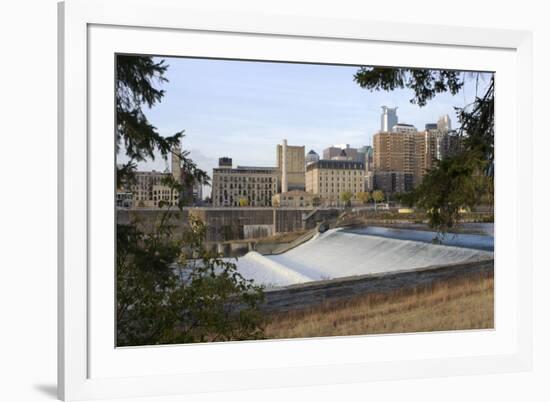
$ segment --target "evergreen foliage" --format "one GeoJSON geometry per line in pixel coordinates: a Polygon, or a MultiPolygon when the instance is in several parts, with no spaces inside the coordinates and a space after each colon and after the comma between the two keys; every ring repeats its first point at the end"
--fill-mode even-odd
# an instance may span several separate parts
{"type": "MultiPolygon", "coordinates": [[[[460,144],[458,152],[440,161],[424,177],[422,183],[411,192],[400,197],[409,204],[425,209],[429,218],[429,225],[444,234],[459,221],[460,209],[472,208],[482,202],[493,203],[494,147],[494,74],[491,78],[483,97],[476,97],[473,103],[462,108],[455,108],[460,126],[458,130],[460,144]]],[[[452,70],[439,70],[375,67],[361,67],[353,78],[364,89],[391,91],[397,89],[407,88],[414,92],[410,102],[420,107],[424,106],[439,93],[447,92],[456,95],[464,85],[464,73],[452,70]]],[[[476,74],[476,83],[480,74],[476,74]]]]}
{"type": "MultiPolygon", "coordinates": [[[[184,197],[179,197],[178,211],[160,201],[161,214],[151,231],[143,223],[135,220],[127,224],[117,224],[116,275],[116,306],[117,346],[128,346],[249,339],[262,338],[261,318],[258,307],[263,298],[263,289],[240,275],[235,264],[206,249],[204,243],[206,228],[201,221],[190,216],[189,228],[182,230],[173,225],[186,201],[184,197]]],[[[155,86],[167,82],[165,75],[168,67],[163,60],[157,61],[151,57],[119,55],[117,59],[116,102],[116,137],[117,153],[123,150],[130,161],[117,168],[117,185],[132,183],[137,162],[154,159],[157,154],[166,159],[172,152],[178,152],[183,174],[183,184],[167,175],[161,183],[180,195],[194,182],[206,184],[209,178],[190,158],[187,151],[179,152],[183,131],[164,137],[148,120],[142,108],[151,108],[162,100],[165,92],[155,86]]]]}

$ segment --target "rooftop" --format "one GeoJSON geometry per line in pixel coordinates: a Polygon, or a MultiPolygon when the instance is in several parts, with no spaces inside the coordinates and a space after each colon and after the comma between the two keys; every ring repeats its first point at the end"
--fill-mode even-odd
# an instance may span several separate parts
{"type": "Polygon", "coordinates": [[[316,168],[321,169],[343,169],[360,170],[364,170],[364,163],[359,161],[339,160],[329,160],[324,159],[314,162],[308,165],[307,168],[308,171],[316,168]]]}
{"type": "Polygon", "coordinates": [[[276,167],[257,166],[256,166],[237,166],[236,169],[243,170],[278,170],[278,168],[276,167]]]}

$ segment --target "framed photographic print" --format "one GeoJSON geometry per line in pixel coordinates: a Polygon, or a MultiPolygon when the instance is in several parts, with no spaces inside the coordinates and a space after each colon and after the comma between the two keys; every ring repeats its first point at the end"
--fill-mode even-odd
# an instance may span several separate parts
{"type": "Polygon", "coordinates": [[[531,100],[531,35],[523,32],[245,14],[228,15],[187,8],[173,0],[149,2],[71,0],[59,5],[60,76],[59,159],[59,394],[64,400],[163,395],[184,393],[525,370],[531,366],[530,270],[531,213],[520,194],[530,194],[531,100]]]}

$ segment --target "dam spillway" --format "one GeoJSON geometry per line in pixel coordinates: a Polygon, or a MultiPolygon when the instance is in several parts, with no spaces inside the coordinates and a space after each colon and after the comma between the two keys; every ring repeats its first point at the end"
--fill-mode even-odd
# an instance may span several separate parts
{"type": "Polygon", "coordinates": [[[431,266],[444,265],[484,260],[493,258],[493,251],[447,245],[434,244],[424,241],[414,240],[369,234],[365,232],[350,231],[339,228],[315,235],[312,239],[282,254],[276,255],[262,255],[256,252],[250,252],[235,261],[239,271],[243,276],[267,287],[279,287],[315,281],[369,274],[377,274],[411,270],[431,266]]]}

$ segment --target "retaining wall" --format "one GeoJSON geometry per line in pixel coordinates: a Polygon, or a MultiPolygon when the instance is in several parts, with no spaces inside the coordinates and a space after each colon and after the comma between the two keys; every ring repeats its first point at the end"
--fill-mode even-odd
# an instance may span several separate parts
{"type": "Polygon", "coordinates": [[[415,287],[419,285],[426,285],[438,281],[475,275],[493,275],[494,267],[494,259],[440,266],[433,266],[407,271],[403,271],[384,274],[372,274],[305,283],[276,289],[266,290],[265,295],[266,299],[262,309],[269,312],[281,312],[302,309],[323,303],[348,299],[360,295],[365,295],[371,293],[380,293],[415,287]]]}
{"type": "MultiPolygon", "coordinates": [[[[177,217],[169,222],[179,228],[184,228],[188,223],[190,215],[194,215],[201,219],[206,225],[206,242],[216,242],[247,239],[257,237],[263,237],[274,234],[314,228],[316,224],[315,219],[302,220],[312,212],[312,208],[276,208],[249,207],[245,208],[185,208],[177,213],[177,217]]],[[[117,223],[122,224],[136,219],[143,223],[147,231],[151,230],[164,212],[157,209],[137,209],[131,210],[119,209],[117,213],[117,223]]],[[[329,214],[324,210],[323,216],[329,214]]],[[[321,214],[315,212],[316,216],[321,214]]]]}

